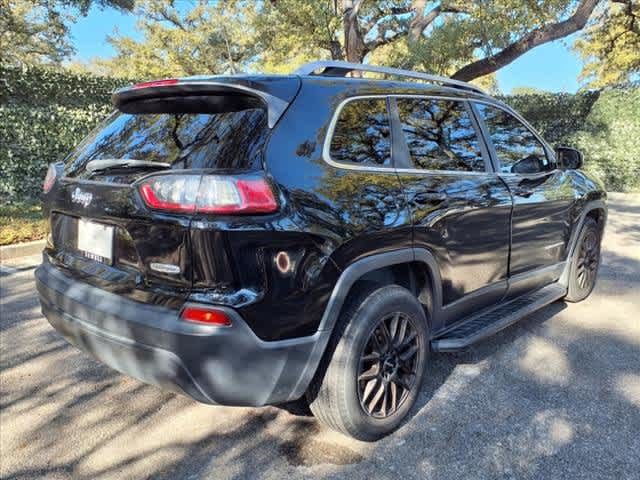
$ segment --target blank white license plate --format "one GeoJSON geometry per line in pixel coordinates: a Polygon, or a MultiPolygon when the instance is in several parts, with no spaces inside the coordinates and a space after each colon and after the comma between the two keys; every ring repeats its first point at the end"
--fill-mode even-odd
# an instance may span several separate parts
{"type": "Polygon", "coordinates": [[[85,254],[86,256],[95,260],[105,262],[110,264],[112,262],[113,242],[113,227],[97,223],[82,219],[79,219],[78,224],[77,248],[85,254]]]}

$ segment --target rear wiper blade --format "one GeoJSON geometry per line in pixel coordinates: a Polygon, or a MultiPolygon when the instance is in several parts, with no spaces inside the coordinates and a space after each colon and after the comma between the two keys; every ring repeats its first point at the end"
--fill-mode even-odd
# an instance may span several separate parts
{"type": "Polygon", "coordinates": [[[128,168],[170,168],[172,164],[168,163],[151,161],[130,159],[104,159],[100,160],[92,160],[85,165],[85,170],[90,173],[109,169],[128,168]]]}

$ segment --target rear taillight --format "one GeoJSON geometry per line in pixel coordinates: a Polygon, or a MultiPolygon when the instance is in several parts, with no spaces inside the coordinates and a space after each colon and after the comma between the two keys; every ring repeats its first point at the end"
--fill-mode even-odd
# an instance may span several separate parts
{"type": "Polygon", "coordinates": [[[48,193],[51,189],[56,181],[57,172],[56,168],[54,164],[50,164],[47,171],[43,184],[43,193],[48,193]]]}
{"type": "Polygon", "coordinates": [[[224,311],[212,308],[187,307],[182,311],[181,318],[186,321],[200,323],[217,326],[231,326],[231,320],[224,311]]]}
{"type": "Polygon", "coordinates": [[[146,205],[152,209],[177,212],[220,214],[250,214],[271,213],[276,211],[278,207],[275,197],[267,181],[261,177],[239,177],[216,175],[159,175],[148,178],[139,185],[139,191],[146,205]]]}

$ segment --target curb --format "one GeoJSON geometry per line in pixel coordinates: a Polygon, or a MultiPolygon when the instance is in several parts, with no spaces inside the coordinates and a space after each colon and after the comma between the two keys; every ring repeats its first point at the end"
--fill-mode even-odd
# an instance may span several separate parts
{"type": "Polygon", "coordinates": [[[7,260],[10,260],[22,257],[34,255],[41,253],[45,246],[46,242],[45,240],[38,240],[34,241],[3,246],[0,246],[0,262],[7,260]]]}

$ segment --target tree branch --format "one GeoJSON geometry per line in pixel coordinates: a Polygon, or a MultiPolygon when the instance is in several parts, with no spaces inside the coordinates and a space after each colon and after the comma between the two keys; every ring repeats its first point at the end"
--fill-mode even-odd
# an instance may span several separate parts
{"type": "Polygon", "coordinates": [[[417,41],[426,29],[428,27],[443,13],[466,13],[464,7],[454,5],[443,2],[430,10],[429,12],[425,14],[426,0],[415,0],[412,4],[411,9],[415,14],[414,18],[411,20],[409,28],[409,37],[410,41],[417,41]]]}
{"type": "Polygon", "coordinates": [[[442,6],[438,5],[425,14],[426,0],[413,0],[412,9],[414,12],[414,17],[410,23],[409,30],[409,37],[410,41],[414,41],[418,40],[424,31],[442,12],[442,6]]]}
{"type": "Polygon", "coordinates": [[[468,81],[492,73],[509,64],[528,51],[538,46],[567,36],[584,28],[589,18],[600,0],[581,0],[574,14],[567,20],[543,26],[532,31],[494,55],[472,62],[459,70],[451,77],[457,80],[468,81]]]}

